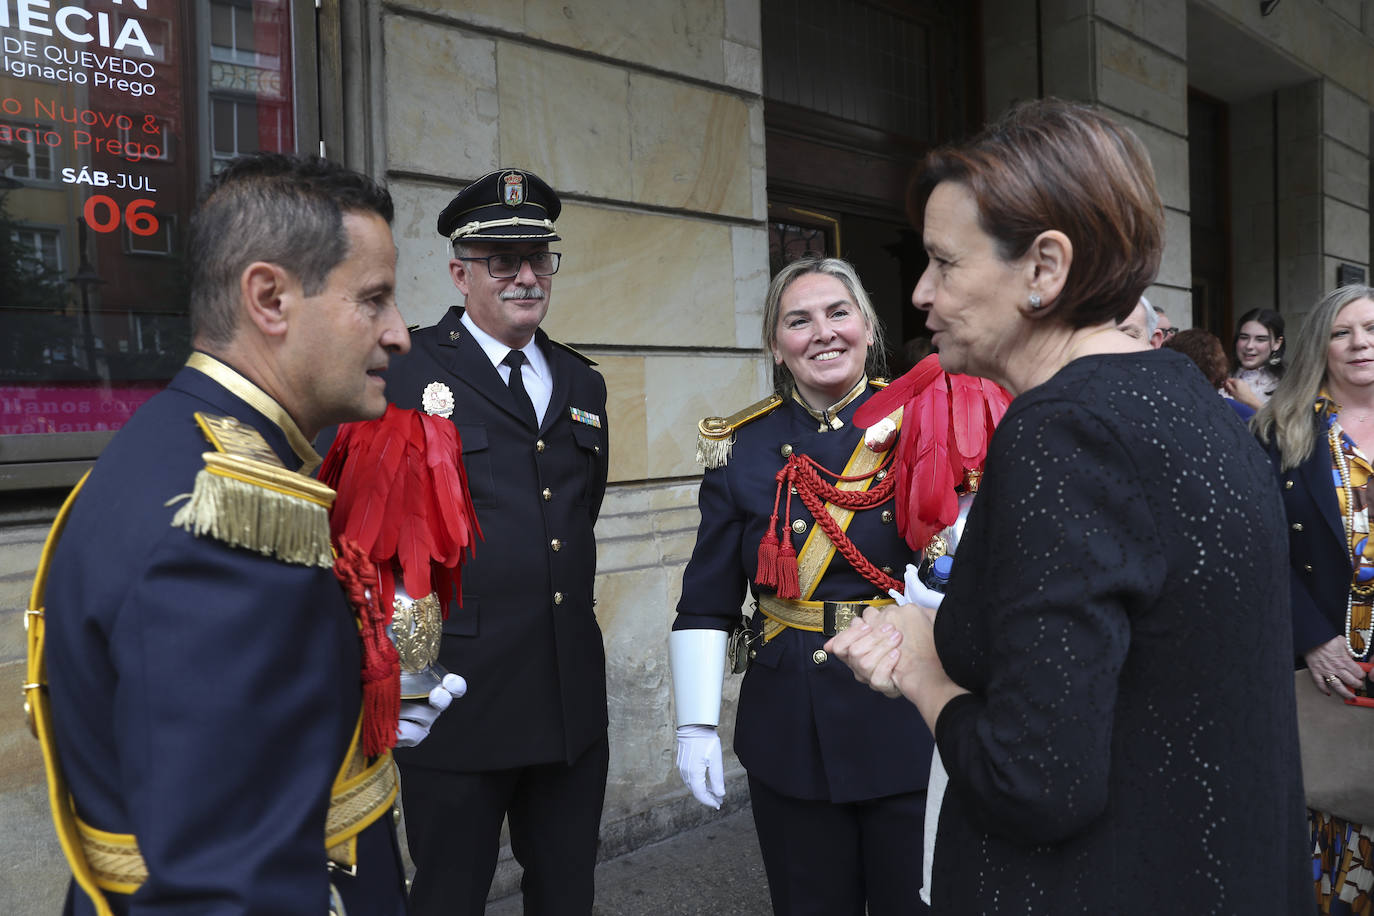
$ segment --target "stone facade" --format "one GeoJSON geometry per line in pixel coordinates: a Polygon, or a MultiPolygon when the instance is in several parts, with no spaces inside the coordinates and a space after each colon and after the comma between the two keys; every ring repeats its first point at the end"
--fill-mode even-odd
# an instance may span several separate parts
{"type": "Polygon", "coordinates": [[[1265,17],[1252,0],[1059,0],[1041,3],[1038,23],[1033,7],[1008,0],[990,0],[984,4],[985,102],[990,115],[1019,99],[1040,93],[1096,103],[1132,127],[1149,149],[1166,210],[1167,248],[1150,300],[1165,307],[1176,327],[1190,325],[1194,279],[1189,230],[1193,191],[1211,193],[1211,188],[1190,188],[1189,90],[1198,90],[1228,105],[1227,162],[1231,181],[1222,192],[1229,201],[1230,297],[1235,315],[1257,306],[1275,308],[1295,319],[1335,283],[1338,264],[1370,268],[1370,109],[1374,99],[1374,4],[1352,0],[1286,0],[1265,17]],[[1219,81],[1207,78],[1213,66],[1248,72],[1219,81]]]}

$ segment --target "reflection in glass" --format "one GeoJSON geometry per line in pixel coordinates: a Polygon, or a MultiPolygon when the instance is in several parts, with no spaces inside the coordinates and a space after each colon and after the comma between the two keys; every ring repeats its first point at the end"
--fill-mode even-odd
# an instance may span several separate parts
{"type": "Polygon", "coordinates": [[[291,0],[150,0],[121,7],[111,36],[75,42],[55,30],[23,32],[17,18],[0,35],[34,46],[34,62],[66,60],[62,68],[0,69],[0,97],[7,101],[0,127],[0,436],[114,429],[181,367],[190,348],[184,230],[199,189],[214,170],[244,151],[296,149],[291,0]],[[113,68],[80,70],[81,52],[87,59],[116,60],[119,80],[112,79],[113,68]],[[114,47],[119,35],[132,26],[142,38],[114,47]]]}

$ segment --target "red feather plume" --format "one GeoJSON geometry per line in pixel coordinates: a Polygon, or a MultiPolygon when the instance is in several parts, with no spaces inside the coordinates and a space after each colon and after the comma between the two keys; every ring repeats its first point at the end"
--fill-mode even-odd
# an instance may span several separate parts
{"type": "Polygon", "coordinates": [[[874,394],[855,412],[854,423],[869,428],[901,407],[903,420],[893,456],[897,528],[914,551],[923,549],[933,535],[958,520],[957,488],[963,483],[966,470],[982,471],[992,434],[1011,401],[1009,393],[989,380],[943,372],[936,354],[931,354],[883,390],[874,394]]]}
{"type": "Polygon", "coordinates": [[[320,480],[338,492],[331,514],[331,532],[336,543],[345,538],[357,544],[376,565],[380,606],[389,610],[395,597],[396,578],[393,563],[398,566],[406,593],[418,598],[436,591],[446,615],[450,599],[461,599],[460,563],[471,554],[481,534],[461,461],[461,442],[451,421],[390,405],[381,419],[342,425],[321,467],[320,480]]]}

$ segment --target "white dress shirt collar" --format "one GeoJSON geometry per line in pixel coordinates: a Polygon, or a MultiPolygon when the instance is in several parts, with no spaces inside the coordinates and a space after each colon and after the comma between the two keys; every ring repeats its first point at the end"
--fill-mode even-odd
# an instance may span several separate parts
{"type": "MultiPolygon", "coordinates": [[[[551,367],[545,354],[533,336],[528,343],[520,349],[527,359],[522,369],[522,376],[527,391],[533,403],[541,426],[551,398],[553,386],[551,367]]],[[[503,381],[507,381],[510,369],[502,363],[512,348],[496,339],[476,325],[465,310],[460,319],[497,370],[503,381]]]]}

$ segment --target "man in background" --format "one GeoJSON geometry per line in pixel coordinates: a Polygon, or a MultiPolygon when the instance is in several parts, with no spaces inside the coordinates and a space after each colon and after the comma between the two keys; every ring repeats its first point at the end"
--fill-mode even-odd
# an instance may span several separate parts
{"type": "Polygon", "coordinates": [[[1123,320],[1116,325],[1118,330],[1141,341],[1149,343],[1157,348],[1158,344],[1153,344],[1153,339],[1157,325],[1157,318],[1156,313],[1146,298],[1142,297],[1130,314],[1123,320]]]}

